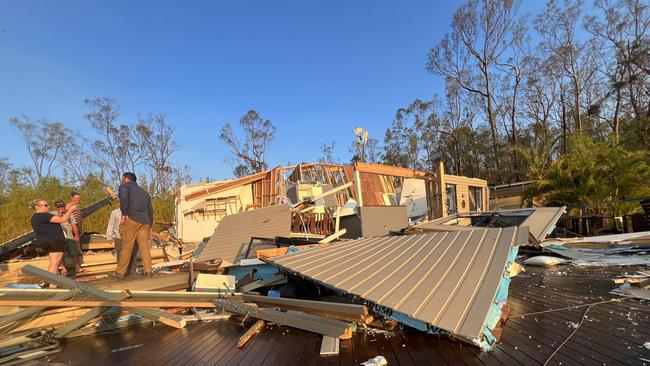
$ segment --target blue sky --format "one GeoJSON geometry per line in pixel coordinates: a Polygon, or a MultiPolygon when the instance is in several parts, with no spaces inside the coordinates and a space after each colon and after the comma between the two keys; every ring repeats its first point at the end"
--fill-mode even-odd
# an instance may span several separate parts
{"type": "Polygon", "coordinates": [[[136,113],[162,113],[173,126],[182,149],[176,156],[180,164],[189,164],[194,177],[226,178],[231,176],[232,167],[224,161],[230,153],[217,137],[220,127],[227,122],[236,122],[248,109],[255,109],[278,127],[269,157],[270,165],[318,160],[321,144],[336,141],[336,155],[346,162],[349,158],[347,148],[353,138],[352,130],[358,126],[368,129],[371,136],[381,139],[397,108],[407,105],[415,98],[429,98],[442,91],[443,81],[424,71],[427,52],[448,30],[451,15],[460,2],[424,1],[393,2],[381,1],[121,1],[48,1],[10,0],[0,2],[0,133],[3,137],[0,154],[18,165],[29,164],[23,144],[8,123],[9,117],[24,115],[62,122],[80,133],[92,137],[88,124],[82,117],[87,111],[83,99],[104,96],[115,97],[122,107],[123,121],[134,121],[136,113]]]}

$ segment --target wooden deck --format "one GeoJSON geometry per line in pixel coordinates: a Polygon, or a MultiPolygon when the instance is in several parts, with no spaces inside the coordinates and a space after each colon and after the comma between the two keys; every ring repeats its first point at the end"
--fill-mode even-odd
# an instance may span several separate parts
{"type": "Polygon", "coordinates": [[[390,335],[382,333],[358,333],[350,340],[342,341],[339,356],[319,358],[320,336],[290,328],[275,326],[265,329],[240,350],[236,345],[239,337],[254,320],[247,320],[245,327],[234,319],[192,324],[181,330],[158,326],[124,328],[119,332],[106,335],[81,337],[67,340],[63,352],[51,356],[50,362],[74,365],[280,365],[357,365],[376,355],[383,355],[390,365],[527,365],[544,364],[558,347],[575,329],[588,308],[584,322],[572,337],[552,358],[548,365],[650,365],[650,350],[644,347],[644,342],[650,342],[650,302],[630,299],[544,313],[537,312],[605,301],[615,298],[608,292],[615,287],[610,278],[615,275],[633,272],[644,267],[577,268],[565,266],[552,269],[531,268],[513,279],[509,301],[511,311],[509,319],[503,329],[502,341],[493,352],[485,353],[442,336],[426,335],[413,331],[405,331],[390,335]]]}

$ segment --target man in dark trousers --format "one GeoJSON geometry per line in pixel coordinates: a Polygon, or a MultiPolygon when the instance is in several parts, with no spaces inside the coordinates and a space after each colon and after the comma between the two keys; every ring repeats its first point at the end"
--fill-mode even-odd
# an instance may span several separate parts
{"type": "Polygon", "coordinates": [[[150,276],[152,269],[151,254],[148,242],[150,229],[153,222],[153,212],[151,199],[148,193],[136,184],[137,177],[134,173],[128,172],[123,174],[122,183],[119,188],[118,196],[120,201],[120,209],[122,215],[120,225],[120,234],[122,242],[121,253],[118,257],[117,269],[113,277],[124,278],[127,272],[132,253],[134,249],[134,245],[137,244],[144,267],[145,275],[150,276]]]}

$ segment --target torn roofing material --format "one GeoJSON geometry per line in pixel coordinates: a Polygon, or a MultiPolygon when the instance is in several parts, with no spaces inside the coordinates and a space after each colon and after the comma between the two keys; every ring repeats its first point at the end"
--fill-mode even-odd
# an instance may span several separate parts
{"type": "Polygon", "coordinates": [[[467,216],[461,215],[456,215],[434,220],[416,225],[411,228],[416,230],[429,231],[458,231],[471,230],[481,227],[508,227],[512,226],[527,227],[530,233],[538,242],[542,242],[553,229],[562,215],[565,211],[567,207],[541,207],[537,208],[529,208],[487,212],[477,213],[472,213],[467,216]],[[471,218],[472,223],[471,226],[466,226],[450,224],[443,224],[458,218],[471,218]]]}
{"type": "Polygon", "coordinates": [[[534,208],[532,213],[520,226],[527,226],[530,232],[535,238],[539,242],[543,241],[546,237],[553,229],[563,213],[565,212],[566,208],[565,206],[561,207],[546,207],[534,208]]]}
{"type": "Polygon", "coordinates": [[[408,316],[449,332],[466,337],[479,337],[500,285],[512,247],[528,243],[528,228],[504,228],[479,228],[467,231],[360,239],[317,249],[313,249],[273,258],[275,264],[325,285],[358,296],[379,306],[408,316]]]}
{"type": "Polygon", "coordinates": [[[197,260],[202,261],[210,260],[219,258],[226,262],[234,263],[244,257],[251,239],[251,237],[256,237],[273,238],[277,236],[288,236],[290,231],[291,221],[291,215],[289,205],[275,205],[253,210],[225,216],[215,230],[213,235],[206,244],[202,252],[198,255],[197,260]]]}

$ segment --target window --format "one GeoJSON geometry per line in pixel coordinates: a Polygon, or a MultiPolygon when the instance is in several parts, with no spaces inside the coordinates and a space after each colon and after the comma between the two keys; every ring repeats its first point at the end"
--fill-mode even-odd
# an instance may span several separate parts
{"type": "Polygon", "coordinates": [[[450,215],[458,213],[456,186],[455,184],[446,184],[446,196],[447,214],[450,215]]]}
{"type": "Polygon", "coordinates": [[[483,209],[482,205],[483,203],[483,196],[482,198],[483,189],[480,187],[474,187],[470,186],[469,189],[470,207],[470,211],[475,212],[481,212],[483,209]]]}

